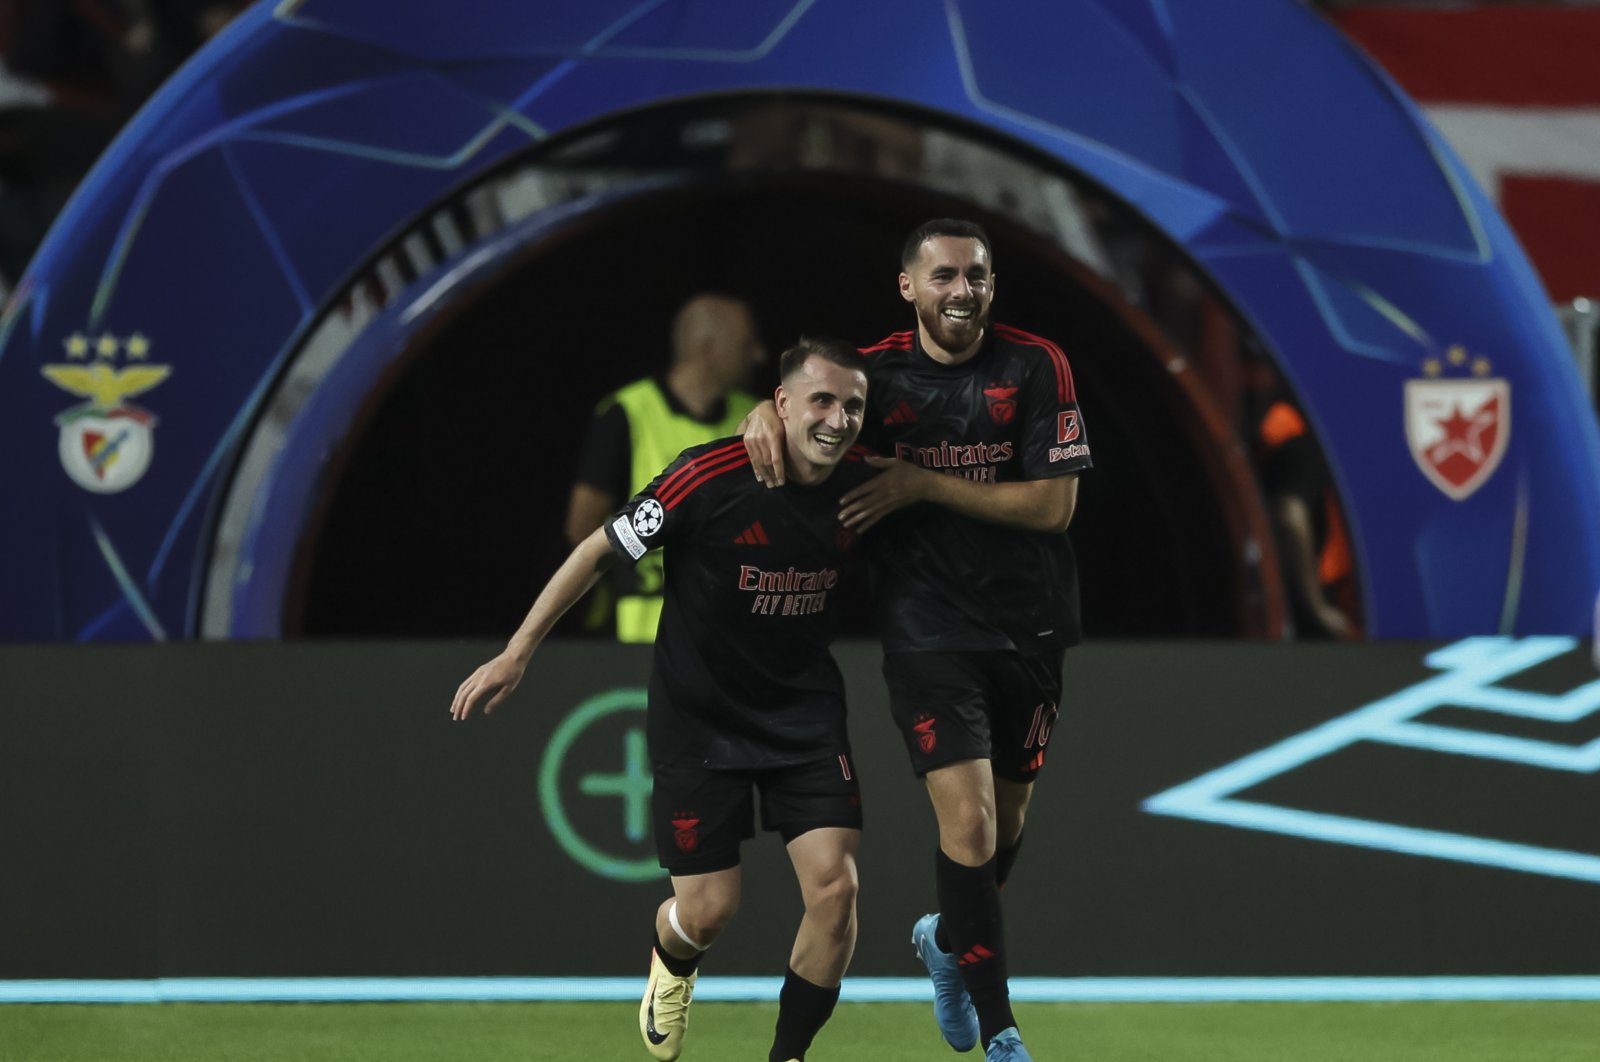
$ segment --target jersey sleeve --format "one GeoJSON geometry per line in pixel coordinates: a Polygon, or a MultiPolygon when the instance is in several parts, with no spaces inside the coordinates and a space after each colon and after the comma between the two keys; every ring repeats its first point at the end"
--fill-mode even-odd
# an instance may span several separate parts
{"type": "Polygon", "coordinates": [[[856,440],[855,446],[867,453],[876,454],[884,452],[881,440],[882,430],[880,424],[880,418],[873,413],[874,408],[869,398],[861,429],[856,440]]]}
{"type": "Polygon", "coordinates": [[[614,500],[628,495],[631,460],[631,434],[627,414],[619,402],[608,400],[597,411],[590,423],[580,449],[575,481],[601,491],[614,500]]]}
{"type": "Polygon", "coordinates": [[[1053,344],[1044,343],[1043,356],[1035,361],[1025,379],[1022,410],[1025,420],[1022,431],[1022,470],[1026,479],[1042,479],[1078,473],[1092,467],[1091,451],[1070,368],[1064,353],[1053,344]]]}
{"type": "Polygon", "coordinates": [[[675,488],[694,475],[695,463],[692,450],[683,453],[648,485],[625,504],[603,525],[610,546],[621,562],[632,566],[649,552],[682,538],[693,521],[698,506],[694,493],[685,494],[675,488]]]}

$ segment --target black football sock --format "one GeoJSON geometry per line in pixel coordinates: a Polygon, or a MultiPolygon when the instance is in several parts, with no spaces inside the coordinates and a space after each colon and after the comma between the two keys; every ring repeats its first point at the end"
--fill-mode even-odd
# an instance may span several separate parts
{"type": "Polygon", "coordinates": [[[704,952],[696,952],[691,958],[680,958],[670,953],[663,945],[658,935],[653,935],[653,943],[656,953],[660,958],[662,963],[670,973],[678,977],[687,977],[697,969],[704,952]]]}
{"type": "Polygon", "coordinates": [[[997,886],[1003,890],[1010,876],[1024,838],[1023,832],[1019,832],[1017,838],[1008,846],[997,850],[996,857],[996,876],[997,886]]]}
{"type": "Polygon", "coordinates": [[[956,955],[963,979],[977,1013],[984,1046],[999,1032],[1016,1024],[1010,1005],[1000,903],[994,858],[979,867],[968,867],[954,862],[941,849],[936,855],[936,883],[943,927],[952,947],[947,950],[956,955]]]}
{"type": "MultiPolygon", "coordinates": [[[[1017,858],[1024,836],[1023,832],[1019,834],[1015,841],[1009,846],[998,850],[995,858],[997,887],[1003,891],[1017,858]]],[[[942,918],[936,928],[935,943],[940,950],[949,953],[951,949],[942,918]]]]}
{"type": "Polygon", "coordinates": [[[840,987],[826,988],[812,983],[801,977],[791,968],[787,972],[780,994],[780,1007],[773,1046],[769,1052],[769,1062],[787,1062],[791,1059],[803,1059],[817,1033],[830,1018],[840,995],[840,987]]]}

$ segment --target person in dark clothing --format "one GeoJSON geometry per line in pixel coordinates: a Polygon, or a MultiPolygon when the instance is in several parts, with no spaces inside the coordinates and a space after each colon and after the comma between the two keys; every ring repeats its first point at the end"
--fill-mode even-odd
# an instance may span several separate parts
{"type": "MultiPolygon", "coordinates": [[[[598,405],[579,452],[578,467],[568,505],[565,534],[573,546],[585,539],[622,501],[638,492],[674,456],[687,447],[730,434],[759,399],[742,389],[751,370],[767,358],[752,310],[734,297],[707,292],[688,299],[676,313],[671,330],[671,361],[665,371],[633,382],[605,397],[598,405]]],[[[662,605],[661,555],[652,554],[639,564],[613,572],[616,636],[622,642],[648,643],[654,639],[662,605]]],[[[588,625],[599,626],[598,615],[588,625]]]]}
{"type": "Polygon", "coordinates": [[[734,436],[690,447],[577,547],[544,590],[505,650],[462,683],[450,708],[455,719],[493,710],[517,687],[535,650],[558,618],[586,592],[614,560],[635,564],[659,546],[665,555],[663,605],[647,699],[647,738],[654,778],[651,811],[660,862],[670,873],[674,895],[657,910],[650,977],[640,1012],[640,1033],[651,1056],[669,1062],[680,1054],[700,958],[732,918],[740,899],[739,845],[748,838],[758,798],[763,827],[783,836],[806,903],[781,996],[771,1062],[800,1059],[832,1012],[855,942],[856,859],[862,822],[859,789],[846,730],[843,680],[828,648],[840,626],[839,593],[853,575],[847,562],[854,536],[840,531],[836,516],[842,496],[874,475],[854,444],[865,408],[867,377],[853,349],[837,341],[803,341],[783,355],[775,405],[784,424],[790,484],[771,492],[754,482],[742,441],[734,436]]]}
{"type": "MultiPolygon", "coordinates": [[[[867,460],[883,474],[844,496],[842,526],[867,535],[891,710],[933,804],[940,834],[934,869],[939,910],[917,921],[912,938],[934,981],[936,1016],[944,1038],[959,1052],[983,1043],[989,1062],[1029,1060],[1010,1006],[1000,895],[1019,851],[1026,812],[1059,709],[1063,652],[1081,639],[1075,558],[1065,532],[1076,506],[1078,475],[1091,466],[1090,448],[1067,357],[1056,343],[989,319],[994,283],[988,236],[975,223],[939,218],[911,232],[902,250],[900,294],[915,310],[916,326],[862,350],[871,386],[863,443],[880,455],[867,460]]],[[[782,426],[765,404],[752,414],[745,437],[758,478],[774,486],[784,481],[782,426]]]]}

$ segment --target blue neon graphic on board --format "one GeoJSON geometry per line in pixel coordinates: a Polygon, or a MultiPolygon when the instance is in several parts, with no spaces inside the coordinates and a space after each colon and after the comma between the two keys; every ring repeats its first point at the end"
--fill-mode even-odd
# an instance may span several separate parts
{"type": "Polygon", "coordinates": [[[1559,695],[1510,690],[1495,684],[1572,650],[1577,641],[1562,637],[1505,638],[1477,636],[1426,655],[1425,664],[1443,673],[1148,799],[1143,806],[1149,812],[1336,843],[1600,883],[1600,854],[1584,853],[1291,808],[1236,798],[1238,793],[1366,741],[1440,753],[1509,762],[1535,768],[1592,774],[1600,770],[1600,736],[1578,746],[1422,722],[1423,714],[1442,707],[1462,708],[1551,723],[1574,723],[1600,710],[1600,678],[1559,695]]]}

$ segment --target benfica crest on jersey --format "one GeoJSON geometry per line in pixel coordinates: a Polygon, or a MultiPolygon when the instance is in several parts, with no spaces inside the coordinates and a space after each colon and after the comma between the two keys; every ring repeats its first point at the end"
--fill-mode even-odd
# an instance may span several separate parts
{"type": "Polygon", "coordinates": [[[984,391],[990,415],[996,424],[1005,425],[1011,423],[1015,418],[1017,407],[1015,397],[1020,389],[1011,380],[989,386],[984,391]]]}
{"type": "Polygon", "coordinates": [[[1413,379],[1405,383],[1405,428],[1409,449],[1421,472],[1451,499],[1462,501],[1476,492],[1496,470],[1506,450],[1510,433],[1510,384],[1503,378],[1413,379]]]}

